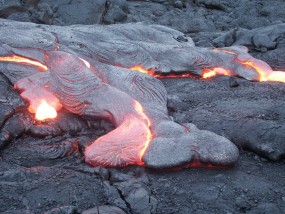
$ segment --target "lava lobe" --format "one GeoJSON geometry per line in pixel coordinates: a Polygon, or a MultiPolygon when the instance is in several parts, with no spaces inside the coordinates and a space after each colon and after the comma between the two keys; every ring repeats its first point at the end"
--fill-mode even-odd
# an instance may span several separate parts
{"type": "Polygon", "coordinates": [[[189,68],[179,72],[175,71],[166,73],[153,68],[144,68],[138,61],[129,66],[129,62],[125,65],[121,63],[120,57],[110,64],[105,64],[94,59],[57,50],[25,49],[13,48],[7,45],[1,45],[0,64],[5,65],[16,64],[24,69],[35,69],[34,73],[21,73],[21,77],[14,81],[11,79],[15,89],[20,93],[21,97],[29,103],[29,112],[34,113],[37,120],[56,119],[58,110],[64,109],[83,118],[99,118],[106,119],[112,122],[116,128],[112,131],[89,144],[85,151],[85,161],[94,166],[118,167],[129,165],[142,165],[154,168],[163,168],[178,167],[182,165],[195,166],[222,166],[234,164],[238,158],[238,150],[236,146],[225,138],[208,131],[200,130],[193,124],[185,124],[181,125],[174,122],[167,116],[166,99],[166,90],[157,78],[179,78],[200,77],[206,79],[218,75],[237,76],[256,81],[276,81],[285,82],[284,72],[274,71],[265,63],[250,56],[243,47],[232,47],[220,49],[204,49],[184,48],[182,52],[176,48],[167,50],[185,56],[187,52],[196,53],[197,57],[192,58],[189,62],[189,68]]]}

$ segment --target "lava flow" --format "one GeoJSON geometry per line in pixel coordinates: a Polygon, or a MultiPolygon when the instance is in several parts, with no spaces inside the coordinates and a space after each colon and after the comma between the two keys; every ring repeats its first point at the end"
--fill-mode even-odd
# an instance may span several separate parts
{"type": "Polygon", "coordinates": [[[198,76],[193,74],[184,72],[176,73],[157,73],[152,69],[148,69],[148,70],[139,65],[135,65],[135,66],[129,68],[129,69],[134,71],[138,71],[142,73],[148,74],[156,78],[162,79],[165,78],[197,78],[198,76]]]}
{"type": "Polygon", "coordinates": [[[124,116],[124,121],[114,130],[103,136],[99,138],[85,149],[85,161],[93,166],[97,166],[101,165],[107,167],[114,167],[132,165],[137,165],[144,166],[145,164],[142,159],[153,137],[150,130],[151,122],[150,120],[144,112],[142,105],[137,101],[133,102],[133,107],[136,112],[136,115],[128,114],[124,116]]]}
{"type": "MultiPolygon", "coordinates": [[[[136,65],[128,69],[131,69],[129,70],[139,71],[139,72],[148,74],[152,76],[160,79],[167,78],[197,78],[197,75],[196,75],[189,73],[182,72],[178,73],[169,73],[165,74],[161,73],[155,73],[154,70],[150,69],[148,70],[139,65],[136,65]]],[[[230,76],[231,74],[231,72],[226,69],[220,67],[216,67],[211,69],[209,68],[203,69],[202,76],[202,78],[206,79],[209,78],[216,76],[230,76]]]]}
{"type": "Polygon", "coordinates": [[[45,71],[47,70],[47,66],[37,61],[29,59],[29,58],[22,57],[20,56],[14,55],[12,56],[0,56],[0,61],[5,62],[12,62],[25,64],[32,65],[38,67],[41,71],[45,71]]]}
{"type": "MultiPolygon", "coordinates": [[[[30,113],[35,113],[35,116],[36,120],[42,121],[48,119],[53,119],[57,117],[57,113],[56,108],[47,102],[47,100],[51,100],[52,98],[39,100],[39,98],[35,99],[40,101],[36,102],[34,101],[36,100],[30,101],[30,105],[28,109],[30,113]]],[[[31,65],[36,67],[42,71],[46,71],[48,69],[47,66],[39,62],[25,57],[14,55],[12,56],[0,56],[0,61],[5,62],[7,62],[31,65]]],[[[41,93],[37,90],[33,93],[35,94],[39,94],[41,93]]],[[[46,94],[44,93],[40,95],[37,96],[43,96],[46,94]]],[[[56,104],[59,105],[61,104],[56,104]]]]}
{"type": "Polygon", "coordinates": [[[259,81],[269,81],[280,82],[284,82],[285,84],[285,72],[279,71],[273,71],[268,74],[266,72],[266,68],[262,68],[262,65],[258,65],[251,61],[248,61],[244,62],[239,62],[242,64],[249,67],[249,68],[253,68],[259,75],[259,81]]]}
{"type": "MultiPolygon", "coordinates": [[[[267,69],[269,68],[262,68],[263,66],[262,65],[258,65],[250,61],[245,61],[247,62],[238,62],[241,64],[245,66],[255,70],[260,78],[257,80],[263,82],[261,81],[285,82],[285,72],[279,71],[272,71],[267,69]]],[[[140,71],[139,72],[148,74],[152,76],[160,79],[165,78],[197,78],[197,75],[195,75],[188,73],[183,72],[179,73],[171,73],[165,74],[155,73],[154,70],[150,69],[148,70],[139,65],[136,65],[128,69],[131,69],[129,70],[140,71]]],[[[217,76],[236,76],[228,69],[227,69],[220,67],[215,67],[211,68],[205,68],[202,70],[202,74],[201,74],[203,79],[208,79],[217,76]]]]}

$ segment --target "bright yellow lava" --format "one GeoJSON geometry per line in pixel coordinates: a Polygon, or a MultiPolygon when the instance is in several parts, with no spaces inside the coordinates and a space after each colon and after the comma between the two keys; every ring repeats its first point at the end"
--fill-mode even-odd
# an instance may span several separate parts
{"type": "Polygon", "coordinates": [[[230,72],[227,70],[223,68],[220,67],[216,67],[212,69],[204,69],[203,73],[202,74],[202,78],[206,79],[209,78],[216,76],[230,76],[230,72]]]}
{"type": "Polygon", "coordinates": [[[46,102],[46,100],[41,100],[41,102],[38,108],[37,108],[35,116],[37,120],[42,121],[48,119],[53,119],[57,117],[57,112],[54,107],[53,107],[46,102]]]}
{"type": "Polygon", "coordinates": [[[5,62],[13,62],[26,64],[33,65],[39,68],[40,70],[45,71],[47,70],[47,66],[46,66],[43,64],[37,61],[31,60],[27,58],[15,55],[11,56],[0,56],[0,61],[5,62]]]}

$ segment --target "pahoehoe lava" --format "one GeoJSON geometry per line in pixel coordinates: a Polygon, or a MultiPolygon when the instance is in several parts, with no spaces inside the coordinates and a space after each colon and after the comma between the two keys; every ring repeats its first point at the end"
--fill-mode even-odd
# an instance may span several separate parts
{"type": "Polygon", "coordinates": [[[194,47],[192,41],[180,44],[175,38],[182,36],[180,32],[158,25],[134,24],[116,25],[104,27],[100,26],[89,26],[85,28],[78,26],[65,27],[45,26],[40,26],[35,30],[35,24],[13,23],[2,21],[5,25],[10,26],[1,31],[0,70],[14,86],[24,100],[28,101],[30,111],[34,113],[43,99],[53,108],[58,111],[62,108],[87,120],[99,118],[111,121],[116,126],[114,130],[92,142],[85,149],[85,161],[94,166],[102,165],[116,167],[130,165],[143,165],[153,168],[168,168],[189,165],[206,165],[222,166],[234,164],[238,158],[238,148],[226,138],[204,130],[200,130],[193,124],[184,124],[180,125],[172,121],[167,112],[166,90],[160,81],[149,75],[147,71],[157,77],[184,73],[188,73],[204,77],[219,75],[237,76],[254,81],[279,81],[284,82],[284,73],[280,71],[273,71],[265,62],[255,59],[247,53],[247,49],[241,46],[235,46],[217,49],[194,47]],[[7,36],[8,31],[21,35],[21,40],[7,36]],[[54,31],[58,39],[54,42],[54,31]],[[143,69],[134,69],[138,65],[143,69]]]}
{"type": "MultiPolygon", "coordinates": [[[[262,1],[258,0],[152,0],[145,1],[131,0],[0,0],[0,19],[0,33],[0,213],[6,214],[41,213],[51,214],[64,213],[88,214],[92,213],[159,214],[212,213],[283,214],[285,209],[285,83],[270,80],[282,81],[282,73],[273,71],[285,71],[285,0],[262,1]],[[82,104],[72,105],[72,94],[79,98],[92,94],[90,87],[98,83],[112,89],[114,94],[121,94],[111,102],[119,103],[123,101],[121,97],[124,93],[137,102],[131,108],[136,111],[116,122],[120,116],[114,117],[107,110],[100,118],[87,115],[83,116],[73,113],[63,106],[61,99],[71,105],[71,109],[80,111],[82,104]],[[232,167],[209,164],[199,161],[199,154],[195,152],[198,148],[185,141],[171,140],[172,131],[178,133],[174,126],[184,128],[185,132],[191,131],[191,135],[216,133],[212,137],[227,138],[239,148],[239,158],[232,167]],[[125,151],[124,144],[110,142],[109,147],[103,146],[107,136],[122,136],[122,130],[136,130],[128,135],[139,141],[150,139],[148,154],[145,145],[124,140],[125,145],[135,146],[136,150],[125,151]],[[179,153],[179,158],[173,158],[173,163],[182,165],[170,169],[152,169],[143,162],[147,155],[160,168],[159,161],[171,166],[169,157],[176,157],[179,153]],[[86,165],[84,153],[91,144],[103,153],[86,165]],[[154,132],[165,138],[164,143],[156,139],[150,119],[157,120],[162,115],[166,116],[154,132]],[[105,161],[122,165],[129,156],[135,165],[121,167],[104,167],[105,161]],[[159,112],[161,107],[166,110],[155,119],[144,107],[155,102],[151,110],[159,112]],[[65,83],[62,77],[70,71],[78,71],[78,76],[66,77],[70,80],[77,79],[74,83],[65,83]],[[59,82],[62,88],[57,92],[63,96],[59,99],[52,90],[59,82]],[[50,61],[61,57],[64,59],[57,69],[50,61]],[[16,82],[29,90],[15,90],[16,82]],[[157,151],[163,151],[164,155],[155,160],[157,151]],[[190,163],[189,150],[196,153],[190,163]],[[138,136],[137,126],[144,128],[138,130],[147,134],[138,136]],[[158,132],[169,126],[173,128],[168,132],[158,132]],[[108,152],[112,144],[118,153],[108,152]],[[89,79],[83,80],[81,73],[88,74],[89,79]],[[51,66],[57,72],[51,77],[51,66]],[[222,60],[225,66],[214,63],[222,60]],[[46,55],[55,55],[49,61],[46,55]]],[[[95,97],[91,105],[104,106],[95,97]]],[[[201,136],[198,143],[205,142],[201,136]]]]}

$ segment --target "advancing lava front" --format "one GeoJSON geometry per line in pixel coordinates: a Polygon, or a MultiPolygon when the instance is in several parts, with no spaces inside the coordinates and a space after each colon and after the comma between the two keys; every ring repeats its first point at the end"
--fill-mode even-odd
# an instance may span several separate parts
{"type": "MultiPolygon", "coordinates": [[[[235,164],[239,156],[237,147],[227,139],[208,131],[198,129],[195,125],[190,123],[181,125],[173,122],[168,115],[166,106],[167,98],[165,88],[157,78],[182,78],[196,76],[203,78],[208,78],[219,75],[238,76],[255,81],[278,81],[285,82],[285,73],[278,71],[274,71],[265,63],[250,56],[245,47],[231,47],[219,49],[201,48],[195,47],[192,42],[180,43],[174,39],[182,33],[161,26],[138,24],[115,25],[106,27],[98,26],[90,26],[83,28],[78,26],[66,27],[57,27],[41,26],[36,29],[34,24],[15,23],[12,31],[20,37],[5,40],[0,47],[0,72],[4,74],[14,86],[15,90],[20,93],[21,98],[27,101],[29,111],[35,115],[36,120],[57,120],[57,112],[64,109],[87,120],[102,118],[110,121],[116,126],[114,130],[92,142],[86,148],[84,154],[86,163],[95,166],[117,167],[129,165],[141,165],[154,168],[167,168],[188,165],[222,166],[235,164]],[[33,29],[35,34],[29,37],[33,29]]],[[[6,31],[1,31],[0,35],[4,35],[6,31]]]]}

